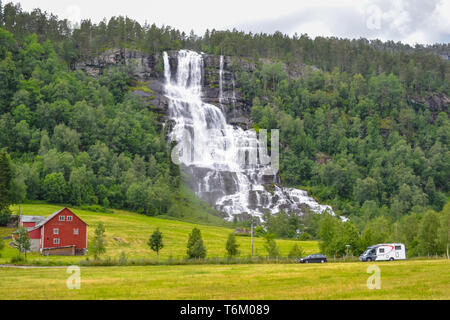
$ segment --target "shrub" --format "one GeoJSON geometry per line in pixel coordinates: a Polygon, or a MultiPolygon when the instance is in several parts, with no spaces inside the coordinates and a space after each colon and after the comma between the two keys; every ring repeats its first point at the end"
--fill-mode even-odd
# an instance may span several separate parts
{"type": "Polygon", "coordinates": [[[266,242],[265,242],[264,246],[267,252],[269,257],[272,258],[278,257],[280,256],[280,252],[275,240],[275,235],[273,234],[266,234],[264,237],[266,242]]]}
{"type": "Polygon", "coordinates": [[[307,232],[303,232],[299,237],[299,240],[304,241],[312,240],[312,236],[308,233],[307,232]]]}
{"type": "Polygon", "coordinates": [[[0,213],[0,226],[6,226],[8,223],[10,219],[11,213],[9,210],[9,209],[4,208],[6,209],[1,210],[0,213]]]}
{"type": "Polygon", "coordinates": [[[11,262],[12,264],[21,263],[26,261],[26,258],[23,256],[16,256],[11,258],[11,262]]]}
{"type": "Polygon", "coordinates": [[[80,209],[94,212],[103,213],[113,213],[113,210],[109,209],[105,207],[103,207],[99,205],[87,205],[85,206],[81,206],[80,209]]]}
{"type": "Polygon", "coordinates": [[[126,253],[122,251],[120,254],[118,262],[121,265],[127,265],[128,263],[128,259],[126,253]]]}
{"type": "Polygon", "coordinates": [[[302,248],[297,244],[295,244],[290,251],[288,255],[289,258],[293,259],[297,259],[303,256],[304,254],[304,252],[302,248]]]}

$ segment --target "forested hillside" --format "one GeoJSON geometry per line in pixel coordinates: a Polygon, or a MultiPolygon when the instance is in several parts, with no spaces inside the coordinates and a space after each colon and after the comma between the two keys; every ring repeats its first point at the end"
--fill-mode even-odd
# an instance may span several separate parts
{"type": "MultiPolygon", "coordinates": [[[[448,44],[414,48],[399,43],[318,37],[314,40],[305,35],[291,37],[281,34],[248,34],[237,31],[207,31],[203,36],[187,35],[173,28],[142,25],[128,18],[115,17],[96,24],[86,20],[73,30],[68,22],[41,11],[23,12],[18,5],[6,4],[0,14],[0,148],[6,148],[13,161],[12,200],[17,203],[25,199],[77,205],[98,204],[106,207],[127,208],[149,214],[177,214],[180,207],[180,170],[171,164],[165,133],[149,103],[130,93],[132,89],[143,85],[130,77],[125,67],[111,68],[96,79],[74,69],[75,63],[95,57],[110,48],[128,48],[150,53],[186,48],[208,53],[244,57],[257,65],[253,73],[238,69],[234,71],[239,90],[251,106],[251,117],[255,128],[280,129],[281,159],[280,176],[284,184],[304,188],[321,201],[332,205],[338,213],[351,217],[360,230],[381,216],[384,224],[430,210],[441,211],[448,198],[450,174],[449,74],[450,62],[437,54],[448,50],[448,44]],[[294,77],[287,71],[300,66],[307,71],[299,77],[294,77]],[[270,63],[263,63],[261,58],[270,59],[270,63]]],[[[270,223],[289,226],[292,231],[300,222],[282,213],[270,223]]],[[[310,228],[314,236],[319,236],[319,229],[310,228]]],[[[277,232],[287,238],[287,228],[277,232]]]]}

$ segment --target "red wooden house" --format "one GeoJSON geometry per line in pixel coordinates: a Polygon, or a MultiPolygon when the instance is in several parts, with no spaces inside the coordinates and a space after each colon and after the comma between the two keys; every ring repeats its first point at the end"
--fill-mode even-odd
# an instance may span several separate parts
{"type": "Polygon", "coordinates": [[[40,252],[45,255],[75,255],[84,254],[87,250],[87,237],[88,225],[70,210],[67,208],[63,208],[46,218],[41,216],[20,216],[19,221],[19,226],[24,226],[27,230],[29,234],[31,242],[31,247],[30,251],[36,252],[40,252]]]}

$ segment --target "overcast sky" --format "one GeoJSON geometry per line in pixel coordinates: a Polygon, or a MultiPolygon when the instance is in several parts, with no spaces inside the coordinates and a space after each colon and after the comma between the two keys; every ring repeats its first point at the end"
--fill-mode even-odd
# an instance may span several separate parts
{"type": "MultiPolygon", "coordinates": [[[[193,30],[198,34],[203,34],[206,29],[222,30],[235,28],[244,31],[273,33],[277,30],[290,35],[307,33],[310,37],[321,36],[335,36],[345,38],[360,38],[401,41],[412,45],[419,44],[450,43],[450,0],[343,0],[339,1],[309,0],[260,0],[256,1],[240,0],[226,0],[222,1],[202,0],[45,0],[23,0],[19,2],[24,10],[28,11],[38,7],[45,11],[50,12],[74,22],[89,18],[96,23],[112,16],[125,15],[142,23],[146,22],[172,26],[186,32],[193,30]]],[[[10,1],[4,0],[3,4],[10,1]]]]}

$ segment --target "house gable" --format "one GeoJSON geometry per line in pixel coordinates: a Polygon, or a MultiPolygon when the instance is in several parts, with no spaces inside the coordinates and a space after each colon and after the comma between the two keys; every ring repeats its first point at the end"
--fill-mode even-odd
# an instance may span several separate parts
{"type": "Polygon", "coordinates": [[[46,218],[41,216],[27,216],[24,221],[39,221],[34,227],[26,227],[33,245],[33,251],[38,251],[45,252],[45,248],[49,252],[57,252],[52,249],[61,248],[73,247],[73,251],[77,254],[82,253],[87,249],[87,235],[88,225],[69,209],[68,208],[64,208],[55,212],[46,218]]]}
{"type": "Polygon", "coordinates": [[[86,249],[87,245],[87,224],[70,210],[65,208],[51,215],[43,225],[43,239],[41,247],[44,248],[53,248],[74,245],[76,249],[86,249]],[[71,216],[71,220],[67,218],[71,216]]]}

